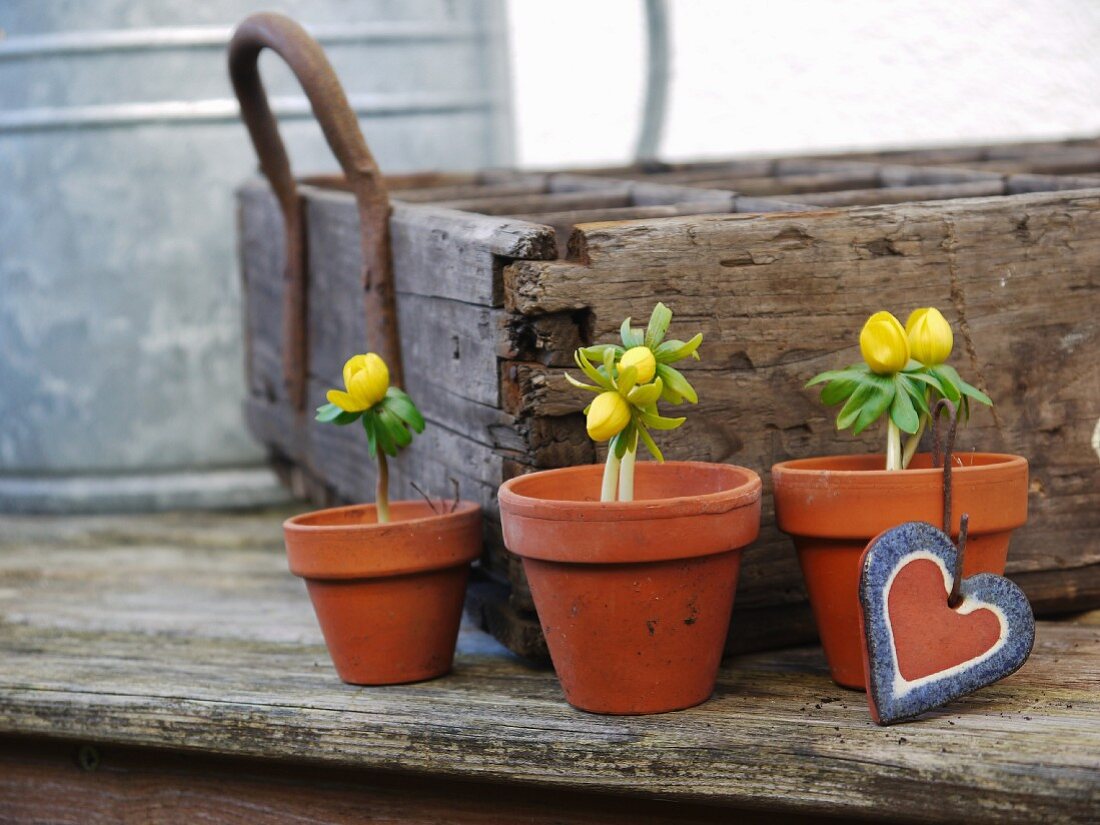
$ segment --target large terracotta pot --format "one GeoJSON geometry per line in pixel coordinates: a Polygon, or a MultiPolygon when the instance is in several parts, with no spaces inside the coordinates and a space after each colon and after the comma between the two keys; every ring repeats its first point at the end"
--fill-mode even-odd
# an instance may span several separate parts
{"type": "Polygon", "coordinates": [[[288,519],[283,526],[290,570],[304,579],[334,665],[341,679],[351,684],[374,685],[415,682],[443,675],[451,670],[471,560],[478,557],[482,544],[481,508],[473,502],[460,502],[454,512],[437,516],[425,502],[391,502],[391,523],[378,524],[374,505],[359,505],[315,511],[288,519]]]}
{"type": "Polygon", "coordinates": [[[599,502],[602,466],[586,466],[541,472],[515,478],[502,485],[499,496],[506,546],[521,557],[554,666],[569,704],[587,711],[612,714],[640,714],[670,711],[697,705],[711,696],[729,624],[740,561],[740,549],[756,538],[759,527],[761,481],[752,470],[728,465],[688,462],[642,462],[637,465],[633,502],[599,502]]]}
{"type": "MultiPolygon", "coordinates": [[[[833,679],[842,686],[865,689],[858,609],[859,559],[868,542],[879,533],[907,521],[922,521],[943,526],[942,469],[932,468],[930,455],[917,455],[906,471],[885,471],[883,455],[854,455],[787,461],[772,466],[777,525],[794,540],[818,629],[833,679]]],[[[980,572],[1004,573],[1011,531],[1027,522],[1028,464],[1021,456],[986,453],[957,453],[953,473],[952,536],[957,536],[961,514],[969,513],[969,535],[964,558],[964,576],[980,572]]]]}

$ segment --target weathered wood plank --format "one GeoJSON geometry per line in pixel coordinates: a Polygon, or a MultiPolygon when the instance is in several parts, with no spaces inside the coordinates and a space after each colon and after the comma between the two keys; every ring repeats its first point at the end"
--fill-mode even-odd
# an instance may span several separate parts
{"type": "Polygon", "coordinates": [[[515,215],[524,213],[622,207],[631,205],[630,190],[626,185],[614,185],[601,190],[589,191],[569,191],[530,195],[505,196],[446,201],[438,203],[437,207],[488,215],[515,215]]]}
{"type": "MultiPolygon", "coordinates": [[[[1092,191],[783,215],[730,215],[582,228],[586,262],[517,263],[506,270],[507,304],[537,330],[540,313],[584,313],[592,340],[611,340],[623,316],[645,316],[656,294],[669,302],[683,328],[704,332],[703,361],[687,369],[703,400],[683,429],[663,434],[668,457],[734,462],[762,470],[785,458],[881,450],[878,432],[856,438],[835,432],[831,415],[802,384],[817,372],[859,359],[854,333],[870,313],[887,306],[902,314],[915,305],[941,306],[958,331],[954,360],[998,401],[994,411],[976,410],[970,426],[959,435],[962,448],[1017,452],[1030,458],[1032,481],[1029,524],[1014,535],[1009,568],[1043,610],[1100,603],[1095,584],[1100,553],[1100,461],[1093,444],[1100,414],[1100,383],[1095,365],[1100,353],[1100,198],[1092,191]]],[[[584,402],[560,377],[565,360],[507,362],[501,367],[504,408],[519,418],[574,417],[584,402]]],[[[801,579],[787,540],[775,531],[766,494],[762,537],[746,561],[765,574],[743,584],[740,596],[759,608],[786,598],[801,599],[801,579]]]]}
{"type": "Polygon", "coordinates": [[[811,205],[834,207],[904,203],[938,200],[981,197],[1004,194],[1006,185],[1000,178],[993,180],[944,184],[887,186],[874,188],[843,191],[821,192],[797,196],[792,199],[811,205]]]}
{"type": "Polygon", "coordinates": [[[973,821],[1087,822],[1100,802],[1100,695],[1100,625],[1040,623],[1034,655],[1019,673],[914,724],[885,730],[871,724],[862,696],[832,686],[817,647],[741,657],[722,667],[715,698],[698,708],[672,715],[630,718],[598,717],[565,706],[552,673],[524,666],[478,631],[464,629],[453,675],[420,685],[365,689],[342,686],[331,670],[302,585],[286,572],[276,516],[203,519],[180,547],[173,538],[187,521],[175,515],[167,528],[149,526],[158,518],[0,519],[0,732],[97,742],[380,770],[432,778],[507,782],[519,787],[605,792],[816,814],[951,821],[964,809],[973,821]]]}
{"type": "MultiPolygon", "coordinates": [[[[276,761],[208,756],[179,752],[21,737],[0,737],[0,822],[77,822],[87,825],[214,822],[280,825],[288,821],[356,825],[366,822],[412,825],[467,825],[523,822],[527,825],[660,825],[672,821],[691,824],[728,822],[731,816],[746,824],[774,822],[774,815],[756,811],[734,811],[678,801],[627,798],[597,793],[532,788],[501,783],[474,783],[343,768],[284,764],[276,761]]],[[[816,818],[787,815],[783,820],[798,823],[821,822],[816,818]]]]}
{"type": "MultiPolygon", "coordinates": [[[[502,302],[498,260],[556,258],[555,237],[548,227],[502,218],[454,211],[433,205],[395,203],[390,223],[395,285],[398,294],[412,294],[449,299],[486,306],[499,306],[502,302]]],[[[358,278],[362,267],[362,254],[359,242],[359,220],[354,199],[349,193],[303,187],[302,192],[307,199],[311,262],[321,262],[335,271],[348,273],[348,278],[358,278]]]]}

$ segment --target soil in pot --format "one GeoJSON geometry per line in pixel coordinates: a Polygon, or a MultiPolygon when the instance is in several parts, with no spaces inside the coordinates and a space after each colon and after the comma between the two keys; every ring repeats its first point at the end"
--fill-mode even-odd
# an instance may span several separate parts
{"type": "MultiPolygon", "coordinates": [[[[907,521],[924,521],[942,527],[942,469],[932,468],[930,455],[917,455],[908,470],[885,472],[883,455],[858,455],[806,459],[778,463],[772,468],[777,524],[795,543],[817,626],[834,681],[843,686],[860,689],[866,688],[858,614],[859,559],[868,542],[881,532],[907,521]]],[[[1004,573],[1011,531],[1026,523],[1028,475],[1027,460],[1019,456],[985,453],[957,453],[953,473],[953,536],[957,537],[960,514],[969,513],[969,534],[964,560],[964,576],[980,572],[1004,573]]]]}
{"type": "Polygon", "coordinates": [[[499,495],[506,546],[521,556],[548,647],[567,701],[584,711],[613,714],[664,713],[702,703],[712,694],[732,610],[742,548],[755,539],[759,528],[761,480],[753,471],[729,465],[688,462],[640,462],[636,469],[634,502],[599,502],[602,465],[545,471],[513,479],[503,484],[499,495]]]}
{"type": "Polygon", "coordinates": [[[436,514],[426,502],[391,502],[391,522],[378,524],[374,505],[358,505],[311,512],[287,520],[283,525],[290,571],[304,579],[334,665],[341,679],[351,684],[376,685],[415,682],[443,675],[452,667],[470,564],[482,551],[481,507],[472,502],[460,502],[453,513],[436,514]]]}

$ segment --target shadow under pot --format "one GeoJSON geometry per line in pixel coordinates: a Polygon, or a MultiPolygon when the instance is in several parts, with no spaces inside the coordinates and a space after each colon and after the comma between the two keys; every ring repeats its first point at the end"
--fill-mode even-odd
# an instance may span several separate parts
{"type": "MultiPolygon", "coordinates": [[[[943,527],[943,469],[933,468],[929,454],[916,455],[907,470],[886,471],[882,454],[814,458],[782,462],[772,468],[777,527],[793,537],[811,605],[833,680],[844,687],[866,689],[859,619],[858,594],[861,555],[869,541],[883,531],[908,521],[920,521],[943,527]]],[[[1023,456],[987,453],[955,453],[952,475],[952,537],[957,539],[961,514],[969,514],[968,538],[964,559],[964,577],[983,572],[1004,575],[1011,531],[1026,524],[1029,468],[1023,456]]]]}
{"type": "Polygon", "coordinates": [[[689,462],[641,462],[636,466],[634,502],[599,502],[603,466],[593,465],[540,472],[511,479],[499,491],[505,544],[521,558],[549,651],[568,703],[584,711],[621,715],[659,713],[698,705],[712,694],[729,625],[743,547],[755,540],[759,529],[761,481],[752,470],[729,465],[689,462]]]}
{"type": "Polygon", "coordinates": [[[439,676],[451,671],[471,561],[479,556],[482,545],[481,508],[474,502],[461,501],[453,512],[436,514],[426,502],[403,501],[391,503],[391,522],[377,523],[375,505],[357,505],[316,511],[290,518],[283,525],[290,571],[304,579],[332,660],[342,681],[362,686],[416,682],[439,676]]]}

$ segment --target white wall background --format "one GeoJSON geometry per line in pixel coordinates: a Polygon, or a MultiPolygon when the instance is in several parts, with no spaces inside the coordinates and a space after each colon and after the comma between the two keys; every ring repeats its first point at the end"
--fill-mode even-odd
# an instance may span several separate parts
{"type": "MultiPolygon", "coordinates": [[[[867,0],[672,0],[673,71],[668,116],[660,155],[670,159],[752,153],[977,142],[1100,134],[1100,0],[867,0]]],[[[642,0],[509,0],[518,163],[533,166],[621,162],[631,157],[638,129],[646,57],[642,0]]]]}

